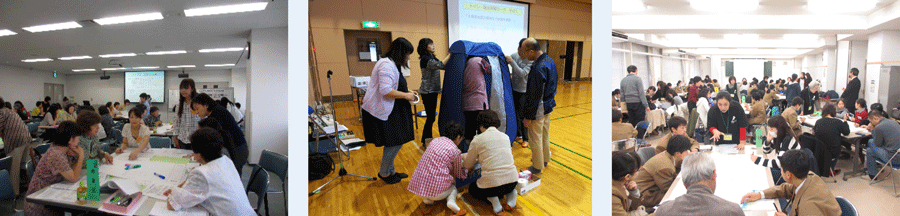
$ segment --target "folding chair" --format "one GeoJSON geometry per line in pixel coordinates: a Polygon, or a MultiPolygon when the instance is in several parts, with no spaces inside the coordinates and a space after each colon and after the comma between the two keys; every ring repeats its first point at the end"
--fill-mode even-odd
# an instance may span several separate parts
{"type": "Polygon", "coordinates": [[[635,137],[637,142],[636,144],[639,146],[644,146],[642,145],[646,144],[644,140],[649,132],[649,127],[651,123],[648,121],[640,121],[635,127],[635,128],[638,132],[637,136],[635,137]]]}
{"type": "MultiPolygon", "coordinates": [[[[889,167],[893,170],[887,174],[891,175],[892,174],[894,170],[896,170],[900,169],[900,163],[891,163],[895,157],[897,157],[900,152],[900,150],[898,150],[898,151],[894,153],[892,157],[888,160],[887,159],[888,162],[883,161],[875,157],[875,162],[879,164],[884,165],[875,176],[877,177],[882,172],[888,167],[889,167]]],[[[896,182],[893,178],[895,177],[891,176],[892,180],[893,186],[895,192],[895,196],[900,197],[900,194],[897,194],[896,182]]],[[[870,185],[876,183],[874,178],[870,181],[870,185]]]]}
{"type": "Polygon", "coordinates": [[[842,212],[841,216],[857,216],[858,212],[854,205],[848,200],[840,196],[837,196],[836,199],[842,211],[842,212]]]}
{"type": "Polygon", "coordinates": [[[650,146],[646,147],[644,147],[639,149],[637,152],[641,160],[641,165],[644,165],[644,163],[655,155],[656,151],[654,147],[650,146]]]}

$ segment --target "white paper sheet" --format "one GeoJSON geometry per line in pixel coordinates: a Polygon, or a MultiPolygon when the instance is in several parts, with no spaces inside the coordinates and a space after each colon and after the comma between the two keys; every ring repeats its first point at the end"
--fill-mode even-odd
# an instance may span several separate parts
{"type": "Polygon", "coordinates": [[[157,201],[149,214],[153,216],[203,216],[210,215],[205,210],[201,208],[196,206],[191,208],[184,209],[179,211],[174,211],[168,210],[166,202],[157,201]]]}
{"type": "Polygon", "coordinates": [[[141,191],[138,184],[131,180],[125,179],[117,179],[109,181],[107,183],[102,186],[104,186],[109,187],[115,189],[119,189],[126,194],[131,195],[141,191]]]}
{"type": "Polygon", "coordinates": [[[40,199],[49,200],[58,202],[67,203],[75,203],[76,201],[77,195],[76,191],[72,190],[61,190],[53,188],[48,188],[36,198],[40,199]]]}
{"type": "Polygon", "coordinates": [[[168,198],[163,194],[166,190],[170,190],[176,187],[174,185],[166,184],[147,184],[149,185],[144,185],[144,187],[142,191],[144,196],[148,196],[154,198],[162,200],[166,200],[168,198]]]}

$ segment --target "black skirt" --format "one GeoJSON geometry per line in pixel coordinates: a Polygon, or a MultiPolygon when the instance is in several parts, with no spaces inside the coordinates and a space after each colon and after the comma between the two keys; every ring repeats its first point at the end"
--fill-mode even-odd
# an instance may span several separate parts
{"type": "Polygon", "coordinates": [[[364,135],[366,142],[373,143],[378,147],[390,147],[404,144],[414,140],[414,135],[411,106],[408,100],[399,99],[394,102],[393,110],[388,117],[387,121],[383,121],[375,117],[365,110],[362,110],[364,135]]]}

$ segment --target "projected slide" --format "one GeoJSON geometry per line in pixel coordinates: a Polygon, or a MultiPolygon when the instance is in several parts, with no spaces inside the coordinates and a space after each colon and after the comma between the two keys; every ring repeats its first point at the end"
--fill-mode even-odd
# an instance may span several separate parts
{"type": "Polygon", "coordinates": [[[449,45],[458,40],[466,40],[476,42],[493,42],[498,44],[502,48],[503,52],[509,55],[516,52],[518,43],[521,38],[527,37],[528,29],[528,5],[523,3],[518,3],[495,0],[448,0],[448,19],[449,45]]]}
{"type": "Polygon", "coordinates": [[[150,95],[153,103],[164,103],[165,94],[165,71],[147,71],[145,72],[125,72],[125,99],[129,100],[133,103],[137,103],[141,100],[139,97],[141,93],[146,93],[150,95]]]}

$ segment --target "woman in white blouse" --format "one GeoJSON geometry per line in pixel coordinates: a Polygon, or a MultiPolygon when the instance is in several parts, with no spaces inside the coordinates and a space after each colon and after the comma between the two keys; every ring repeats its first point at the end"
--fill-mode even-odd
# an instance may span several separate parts
{"type": "Polygon", "coordinates": [[[138,108],[131,108],[128,113],[130,124],[122,128],[123,143],[116,151],[116,153],[122,153],[129,148],[137,148],[129,154],[129,160],[133,160],[137,159],[139,153],[147,151],[149,148],[150,129],[142,123],[141,119],[142,113],[138,108]]]}
{"type": "Polygon", "coordinates": [[[229,158],[222,155],[222,147],[223,139],[217,131],[208,127],[201,127],[190,136],[193,154],[193,159],[201,164],[189,172],[187,180],[175,188],[163,192],[167,197],[168,209],[175,211],[192,207],[199,206],[207,210],[212,215],[256,215],[250,204],[239,176],[232,162],[229,158]]]}
{"type": "Polygon", "coordinates": [[[197,128],[198,123],[201,119],[192,111],[191,106],[192,98],[198,95],[195,86],[195,82],[191,79],[183,79],[179,86],[180,92],[176,115],[174,121],[173,130],[175,135],[173,139],[173,142],[176,148],[185,149],[191,149],[191,143],[188,138],[197,128]]]}

